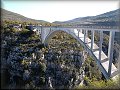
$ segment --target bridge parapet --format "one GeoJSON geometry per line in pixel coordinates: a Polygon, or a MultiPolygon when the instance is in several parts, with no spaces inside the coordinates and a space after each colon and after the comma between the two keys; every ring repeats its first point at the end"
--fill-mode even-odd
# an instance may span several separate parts
{"type": "Polygon", "coordinates": [[[53,30],[66,29],[70,29],[68,30],[73,29],[77,29],[90,30],[101,31],[99,30],[104,31],[111,31],[120,32],[119,27],[116,28],[112,27],[114,28],[106,27],[102,26],[104,27],[100,26],[102,27],[86,27],[88,26],[84,27],[55,27],[51,26],[51,27],[37,26],[36,28],[40,30],[44,28],[47,28],[45,29],[49,28],[53,30]]]}

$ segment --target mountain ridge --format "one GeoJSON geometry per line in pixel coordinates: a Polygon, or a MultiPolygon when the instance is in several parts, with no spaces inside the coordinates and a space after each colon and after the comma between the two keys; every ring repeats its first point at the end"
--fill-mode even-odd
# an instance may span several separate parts
{"type": "Polygon", "coordinates": [[[107,12],[104,13],[99,15],[93,16],[80,17],[65,21],[55,21],[51,23],[47,21],[41,20],[37,20],[29,18],[26,17],[17,13],[6,10],[2,8],[1,7],[1,12],[2,20],[7,20],[16,21],[27,22],[42,23],[46,23],[58,25],[70,25],[75,26],[73,25],[78,26],[84,25],[82,26],[86,25],[84,26],[95,26],[93,25],[98,26],[118,26],[119,24],[120,9],[115,10],[107,12]]]}
{"type": "Polygon", "coordinates": [[[1,7],[1,12],[2,20],[6,20],[15,21],[25,22],[29,22],[42,23],[50,23],[47,21],[41,20],[37,20],[29,18],[17,13],[6,10],[2,8],[1,7]]]}
{"type": "Polygon", "coordinates": [[[75,18],[71,20],[63,21],[64,22],[56,21],[52,23],[63,25],[63,24],[80,25],[78,24],[85,25],[89,25],[87,24],[92,25],[101,25],[105,26],[103,25],[112,26],[110,25],[114,26],[118,26],[119,21],[118,17],[119,19],[120,13],[119,14],[120,10],[120,9],[116,9],[118,10],[114,10],[112,11],[106,12],[102,14],[94,16],[90,16],[82,17],[75,18]]]}

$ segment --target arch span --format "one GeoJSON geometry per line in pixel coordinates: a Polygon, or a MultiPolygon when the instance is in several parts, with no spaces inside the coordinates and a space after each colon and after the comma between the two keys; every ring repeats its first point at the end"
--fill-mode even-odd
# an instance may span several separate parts
{"type": "Polygon", "coordinates": [[[43,44],[48,44],[50,40],[54,35],[60,31],[61,31],[65,32],[69,34],[79,42],[89,54],[96,62],[101,71],[105,77],[106,79],[113,78],[113,79],[118,76],[119,72],[117,68],[116,68],[112,62],[113,58],[113,53],[114,39],[114,35],[116,31],[117,33],[117,31],[109,29],[109,30],[106,31],[108,31],[110,32],[109,37],[109,41],[108,56],[106,55],[105,54],[102,50],[103,36],[103,31],[105,31],[107,30],[106,29],[102,29],[86,28],[76,28],[58,27],[60,28],[56,27],[44,27],[42,28],[41,29],[41,39],[43,44]],[[99,48],[94,42],[94,31],[96,31],[100,32],[100,33],[99,37],[100,35],[99,48]],[[89,39],[87,35],[88,30],[91,31],[91,39],[89,39]]]}
{"type": "Polygon", "coordinates": [[[53,35],[57,35],[55,34],[61,32],[61,31],[66,33],[70,35],[78,41],[76,36],[70,32],[66,30],[67,31],[61,30],[56,30],[58,31],[53,31],[49,33],[46,37],[44,41],[44,44],[48,44],[50,40],[55,36],[53,35]]]}
{"type": "Polygon", "coordinates": [[[103,67],[101,63],[98,59],[94,54],[92,50],[86,45],[84,41],[82,41],[75,33],[75,29],[74,31],[66,30],[68,29],[64,30],[59,30],[51,31],[46,37],[44,41],[44,44],[48,44],[51,38],[57,33],[61,31],[62,31],[70,35],[78,41],[84,48],[84,50],[85,48],[88,53],[89,53],[90,57],[91,55],[92,57],[96,62],[102,72],[106,79],[107,78],[108,80],[109,77],[107,72],[104,67],[103,67]]]}

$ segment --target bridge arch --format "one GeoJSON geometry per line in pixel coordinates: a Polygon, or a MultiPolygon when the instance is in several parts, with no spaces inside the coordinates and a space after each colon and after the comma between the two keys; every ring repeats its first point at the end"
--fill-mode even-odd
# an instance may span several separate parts
{"type": "Polygon", "coordinates": [[[113,78],[113,79],[117,77],[115,76],[118,76],[118,72],[119,73],[117,68],[113,65],[112,61],[113,57],[113,51],[112,47],[114,46],[114,36],[115,32],[119,32],[118,31],[117,29],[105,29],[89,28],[81,28],[71,27],[73,28],[67,27],[41,27],[41,39],[43,44],[48,44],[51,38],[57,33],[61,31],[68,33],[70,35],[78,41],[84,48],[89,54],[96,62],[99,68],[105,77],[106,79],[113,78]],[[108,56],[106,56],[104,52],[102,50],[103,35],[103,31],[106,31],[110,32],[109,37],[110,35],[109,40],[109,45],[108,52],[108,56]],[[94,42],[94,31],[96,31],[100,32],[99,39],[100,37],[100,39],[99,43],[100,41],[99,48],[94,42]],[[88,30],[91,31],[91,39],[88,38],[87,35],[88,30]],[[88,42],[86,42],[86,39],[88,39],[88,42]]]}
{"type": "Polygon", "coordinates": [[[48,44],[50,40],[54,37],[55,34],[56,36],[56,33],[62,32],[61,31],[66,33],[70,35],[74,38],[80,43],[78,40],[78,37],[71,33],[67,30],[64,30],[60,29],[62,30],[51,31],[46,37],[44,41],[44,44],[48,44]]]}
{"type": "MultiPolygon", "coordinates": [[[[52,36],[53,38],[55,34],[62,31],[70,35],[78,41],[84,48],[89,54],[91,57],[92,55],[92,57],[96,62],[102,72],[106,79],[107,78],[108,80],[109,77],[106,71],[102,65],[101,64],[101,63],[94,54],[92,50],[89,48],[88,48],[86,44],[73,33],[75,32],[70,32],[70,30],[66,30],[68,29],[64,30],[60,29],[62,30],[54,30],[49,33],[46,37],[44,41],[44,43],[46,46],[49,42],[51,38],[52,40],[52,36]]],[[[76,28],[75,30],[77,30],[76,28]]]]}

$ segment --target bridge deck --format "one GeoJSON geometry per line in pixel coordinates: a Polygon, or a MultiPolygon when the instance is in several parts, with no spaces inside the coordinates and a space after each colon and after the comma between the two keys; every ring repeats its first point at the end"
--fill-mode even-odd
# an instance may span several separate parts
{"type": "MultiPolygon", "coordinates": [[[[108,72],[109,62],[108,58],[102,50],[101,55],[101,63],[106,71],[108,72]]],[[[94,54],[97,58],[99,61],[99,48],[94,42],[93,47],[93,52],[94,54]]],[[[118,72],[118,69],[113,65],[115,64],[112,64],[111,73],[111,77],[112,77],[116,75],[116,72],[118,72]]],[[[91,39],[87,37],[86,38],[86,44],[89,49],[91,48],[91,39]]],[[[81,39],[84,43],[84,34],[80,32],[79,33],[79,39],[81,39]]],[[[78,36],[78,32],[75,32],[76,36],[78,36]]]]}

